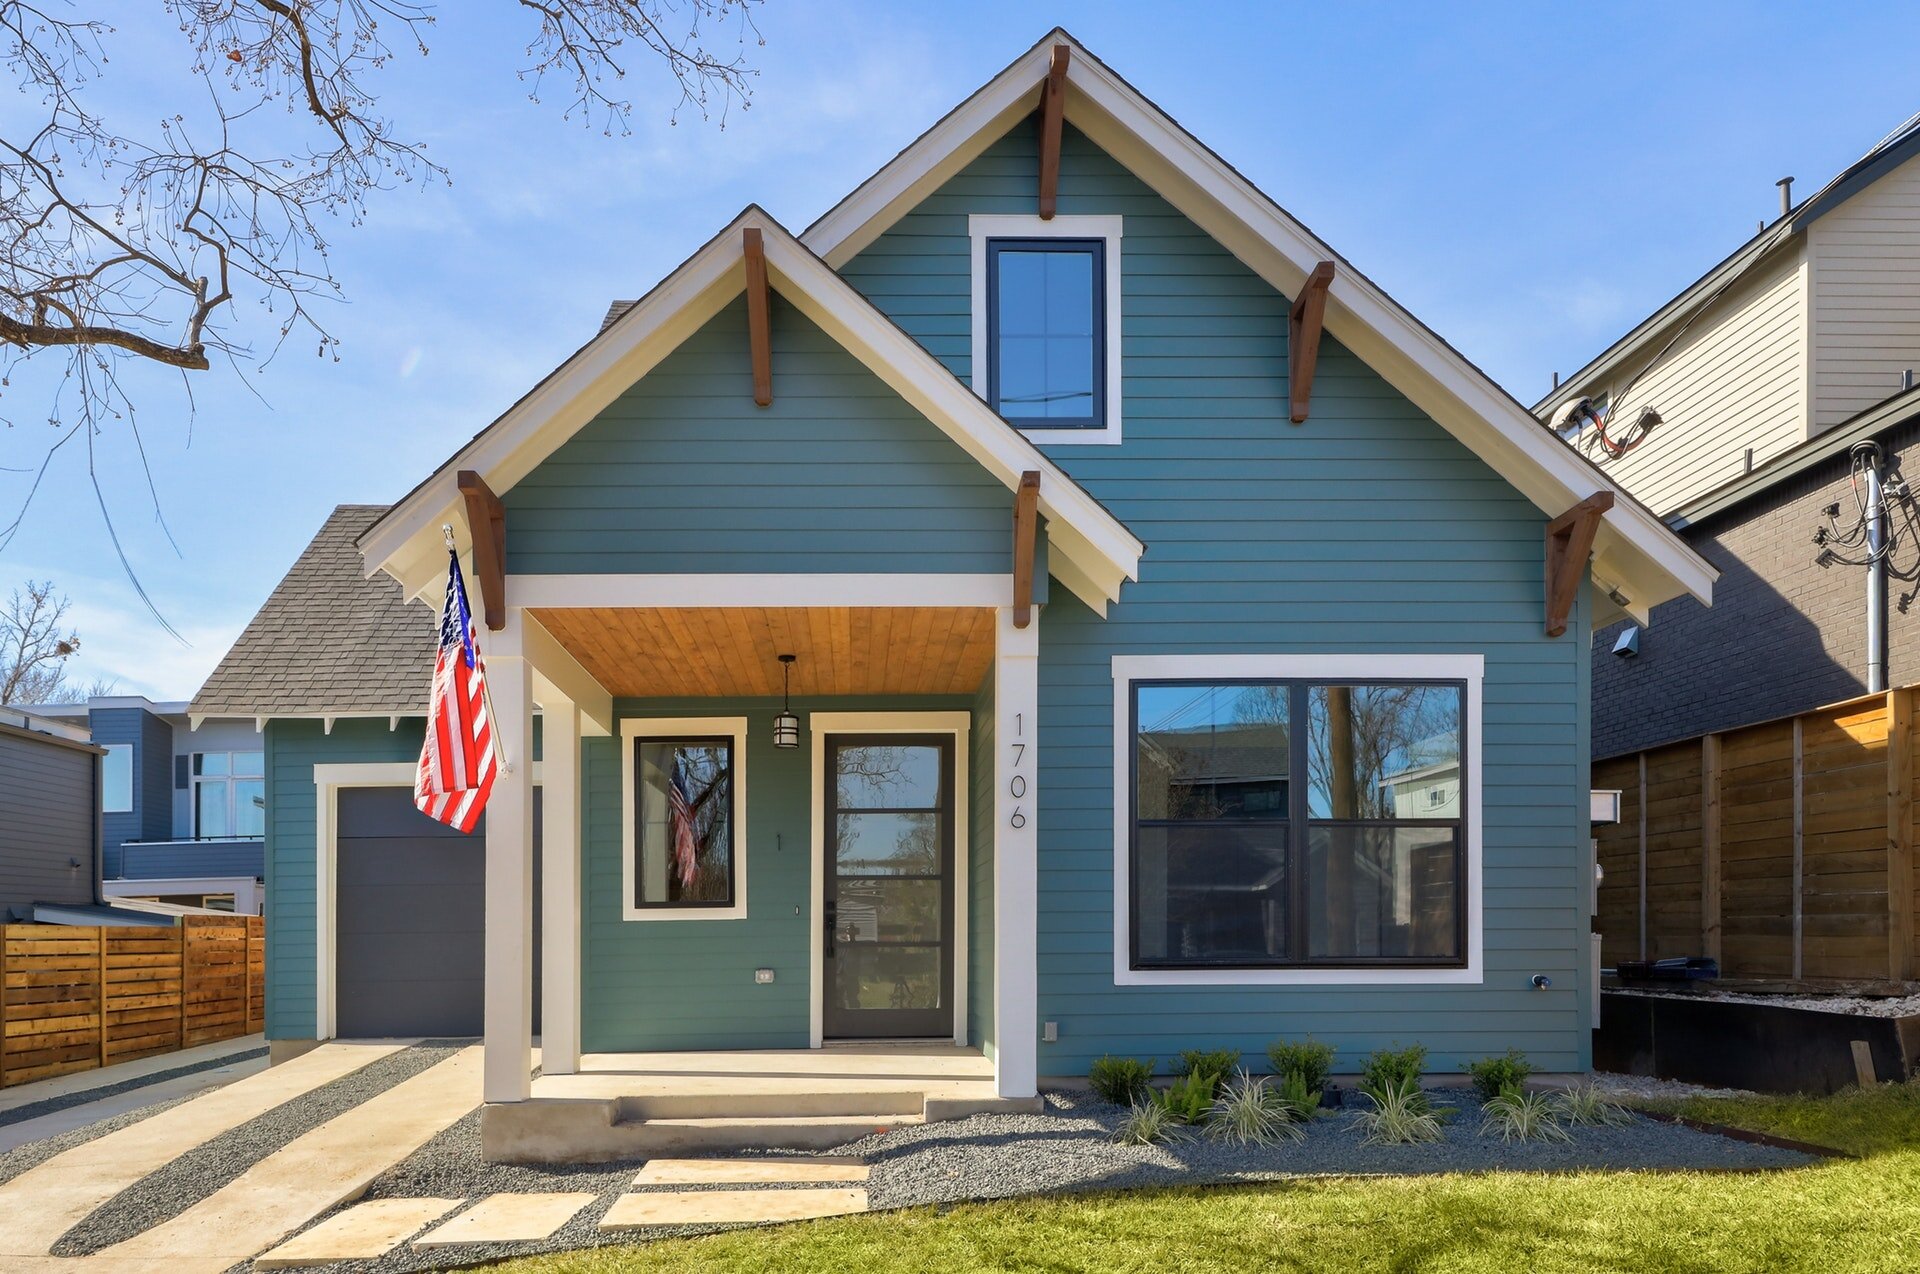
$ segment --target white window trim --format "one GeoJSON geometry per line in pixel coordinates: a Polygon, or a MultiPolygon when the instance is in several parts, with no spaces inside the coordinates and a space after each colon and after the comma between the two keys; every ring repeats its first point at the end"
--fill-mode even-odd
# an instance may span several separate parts
{"type": "Polygon", "coordinates": [[[1104,240],[1104,313],[1101,317],[1105,336],[1105,425],[1100,428],[1070,429],[1016,428],[1035,445],[1116,445],[1122,443],[1121,306],[1123,217],[1116,215],[1057,216],[1047,221],[1035,215],[975,214],[968,216],[971,245],[971,386],[983,401],[989,401],[985,377],[988,360],[987,261],[989,240],[1012,238],[1058,238],[1104,240]]]}
{"type": "MultiPolygon", "coordinates": [[[[315,881],[315,1038],[323,1040],[335,1038],[337,1022],[335,929],[337,922],[338,809],[339,793],[347,789],[388,787],[413,788],[418,772],[418,762],[368,762],[364,763],[317,763],[312,768],[315,797],[316,874],[315,881]]],[[[543,762],[534,762],[531,777],[536,786],[543,785],[543,762]]]]}
{"type": "Polygon", "coordinates": [[[622,919],[626,921],[715,921],[747,919],[747,872],[748,850],[746,804],[747,717],[687,718],[625,718],[620,725],[622,769],[622,919]],[[637,846],[635,822],[636,795],[634,778],[638,741],[642,739],[728,736],[732,742],[732,792],[731,835],[733,852],[734,900],[730,907],[637,907],[633,905],[637,846]]]}
{"type": "Polygon", "coordinates": [[[1482,695],[1484,656],[1477,654],[1210,654],[1113,656],[1114,688],[1114,981],[1117,986],[1259,986],[1483,984],[1482,695]],[[1460,968],[1135,969],[1130,967],[1131,773],[1131,688],[1138,680],[1209,679],[1314,679],[1375,681],[1452,680],[1466,683],[1465,759],[1467,779],[1462,808],[1466,831],[1467,962],[1460,968]]]}
{"type": "Polygon", "coordinates": [[[218,837],[207,837],[201,832],[199,791],[204,784],[217,783],[226,789],[227,820],[229,829],[237,828],[239,809],[236,788],[237,781],[258,780],[265,786],[264,754],[259,748],[188,753],[188,820],[189,834],[192,839],[250,840],[264,837],[264,824],[261,832],[253,833],[231,830],[218,837]],[[203,775],[198,772],[198,762],[204,756],[227,756],[227,773],[214,775],[203,775]],[[233,758],[239,755],[258,755],[262,757],[260,772],[241,774],[236,770],[233,758]]]}
{"type": "Polygon", "coordinates": [[[107,756],[124,754],[127,758],[127,796],[125,805],[109,806],[105,774],[106,755],[102,757],[100,804],[102,814],[132,813],[134,809],[134,797],[137,783],[133,768],[133,745],[129,743],[112,743],[102,745],[107,756]]]}
{"type": "Polygon", "coordinates": [[[968,1046],[970,842],[971,781],[969,776],[971,715],[968,711],[811,712],[807,715],[810,764],[811,865],[810,870],[809,1047],[824,1048],[824,954],[819,936],[825,927],[824,892],[825,866],[829,849],[825,837],[826,739],[832,734],[947,734],[953,738],[954,763],[953,936],[953,1042],[960,1047],[968,1046]]]}

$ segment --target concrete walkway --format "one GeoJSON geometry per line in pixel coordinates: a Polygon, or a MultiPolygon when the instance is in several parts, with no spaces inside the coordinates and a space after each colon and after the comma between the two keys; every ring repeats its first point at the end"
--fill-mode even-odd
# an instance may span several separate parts
{"type": "MultiPolygon", "coordinates": [[[[360,1196],[374,1179],[480,1105],[482,1050],[476,1045],[377,1095],[289,1143],[216,1192],[169,1221],[105,1250],[94,1258],[106,1270],[117,1264],[176,1273],[189,1265],[220,1270],[261,1253],[319,1214],[360,1196]]],[[[330,1045],[266,1073],[270,1076],[340,1045],[330,1045]]]]}
{"type": "MultiPolygon", "coordinates": [[[[29,1269],[29,1258],[44,1258],[62,1234],[123,1190],[188,1151],[253,1118],[400,1049],[400,1041],[374,1044],[329,1044],[275,1068],[263,1071],[61,1153],[0,1186],[0,1270],[29,1269]]],[[[467,1109],[471,1109],[480,1088],[474,1079],[467,1109]]],[[[56,1266],[72,1270],[80,1261],[55,1261],[56,1266]]],[[[262,1248],[281,1235],[275,1232],[262,1242],[262,1248]]]]}
{"type": "Polygon", "coordinates": [[[103,1089],[156,1074],[228,1058],[265,1047],[263,1034],[257,1033],[171,1052],[0,1089],[0,1118],[19,1108],[52,1099],[84,1094],[92,1090],[103,1089]]]}
{"type": "MultiPolygon", "coordinates": [[[[94,1098],[41,1115],[0,1126],[0,1153],[139,1109],[211,1091],[268,1068],[268,1059],[265,1053],[94,1098]]],[[[115,1083],[126,1082],[117,1076],[115,1083]]]]}

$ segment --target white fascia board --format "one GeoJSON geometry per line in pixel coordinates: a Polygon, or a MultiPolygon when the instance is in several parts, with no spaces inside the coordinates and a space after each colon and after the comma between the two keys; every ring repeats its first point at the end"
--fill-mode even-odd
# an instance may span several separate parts
{"type": "MultiPolygon", "coordinates": [[[[1284,295],[1295,295],[1315,263],[1338,256],[1063,32],[1054,31],[809,229],[804,243],[836,267],[857,254],[956,168],[956,156],[974,157],[1028,110],[1057,42],[1072,44],[1065,117],[1284,295]]],[[[1602,489],[1620,496],[1597,536],[1596,560],[1637,611],[1685,593],[1710,603],[1717,572],[1651,513],[1582,459],[1462,357],[1362,275],[1343,269],[1329,290],[1326,327],[1336,338],[1499,472],[1550,518],[1602,489]]]]}
{"type": "MultiPolygon", "coordinates": [[[[1081,563],[1094,579],[1113,571],[1135,579],[1144,545],[1085,491],[958,380],[921,345],[875,309],[821,260],[778,226],[768,226],[766,252],[769,270],[787,300],[836,340],[1012,491],[1026,470],[1042,473],[1038,504],[1053,533],[1051,547],[1075,558],[1091,553],[1095,560],[1081,563]]],[[[1096,608],[1110,598],[1086,597],[1096,608]]]]}
{"type": "Polygon", "coordinates": [[[451,522],[462,546],[471,545],[455,477],[461,468],[480,471],[497,493],[506,491],[716,314],[745,286],[739,230],[767,220],[750,209],[694,254],[679,269],[468,444],[374,526],[361,545],[367,576],[386,569],[413,594],[418,586],[411,582],[422,559],[437,560],[444,547],[438,528],[451,522]]]}

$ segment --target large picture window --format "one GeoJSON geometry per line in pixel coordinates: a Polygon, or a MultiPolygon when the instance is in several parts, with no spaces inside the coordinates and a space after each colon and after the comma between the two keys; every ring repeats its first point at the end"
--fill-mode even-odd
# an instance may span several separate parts
{"type": "Polygon", "coordinates": [[[1468,693],[1464,682],[1308,679],[1136,680],[1126,682],[1132,751],[1130,881],[1131,968],[1461,967],[1467,962],[1466,781],[1468,693]]]}
{"type": "Polygon", "coordinates": [[[624,913],[626,919],[733,919],[745,916],[744,721],[718,719],[628,720],[622,723],[625,762],[624,913]]]}
{"type": "Polygon", "coordinates": [[[252,751],[197,753],[192,756],[193,834],[196,838],[258,837],[264,835],[264,775],[263,752],[252,751]]]}

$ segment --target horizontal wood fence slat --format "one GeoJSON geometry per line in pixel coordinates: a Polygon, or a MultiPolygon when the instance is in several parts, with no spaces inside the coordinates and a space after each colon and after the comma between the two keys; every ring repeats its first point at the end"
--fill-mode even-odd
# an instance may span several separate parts
{"type": "Polygon", "coordinates": [[[29,924],[0,926],[0,1087],[145,1057],[252,1033],[264,1019],[264,923],[261,917],[185,916],[173,927],[83,927],[29,924]]]}
{"type": "Polygon", "coordinates": [[[1592,786],[1622,791],[1621,820],[1596,830],[1600,866],[1599,915],[1603,963],[1684,956],[1715,955],[1727,977],[1820,981],[1909,981],[1920,971],[1920,939],[1915,920],[1920,891],[1915,870],[1915,688],[1908,687],[1601,761],[1592,766],[1592,786]]]}

